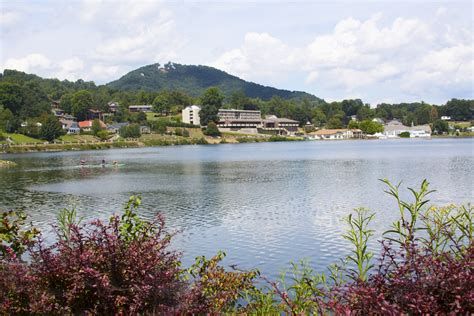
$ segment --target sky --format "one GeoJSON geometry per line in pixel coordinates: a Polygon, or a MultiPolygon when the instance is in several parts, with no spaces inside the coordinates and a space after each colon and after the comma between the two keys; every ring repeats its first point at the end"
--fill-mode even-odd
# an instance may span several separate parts
{"type": "Polygon", "coordinates": [[[94,81],[101,84],[117,79],[128,72],[144,65],[171,62],[186,64],[213,66],[249,81],[284,89],[305,91],[329,101],[358,98],[369,104],[422,101],[441,105],[451,98],[474,98],[474,10],[472,1],[255,1],[215,1],[85,0],[61,1],[57,0],[15,1],[0,0],[0,69],[15,69],[49,78],[94,81]]]}

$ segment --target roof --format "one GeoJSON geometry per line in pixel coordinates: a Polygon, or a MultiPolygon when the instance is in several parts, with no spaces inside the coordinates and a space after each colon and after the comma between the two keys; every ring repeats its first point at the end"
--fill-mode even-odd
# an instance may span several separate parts
{"type": "MultiPolygon", "coordinates": [[[[85,120],[87,121],[82,121],[78,122],[78,126],[81,128],[85,128],[90,127],[92,126],[92,122],[94,121],[90,120],[85,120]]],[[[99,119],[100,126],[103,128],[107,127],[106,126],[106,124],[100,120],[99,119]]]]}
{"type": "Polygon", "coordinates": [[[92,109],[87,110],[92,113],[102,113],[102,111],[100,110],[92,109]]]}
{"type": "Polygon", "coordinates": [[[127,126],[130,124],[127,122],[119,122],[121,123],[116,123],[108,125],[107,128],[108,129],[120,129],[122,127],[127,126]]]}
{"type": "Polygon", "coordinates": [[[262,121],[266,122],[270,122],[287,123],[292,123],[299,124],[299,122],[298,121],[286,118],[279,118],[275,116],[268,116],[262,121]]]}
{"type": "Polygon", "coordinates": [[[392,121],[384,125],[384,130],[385,132],[404,131],[423,131],[431,133],[431,127],[428,125],[408,126],[403,125],[401,122],[397,121],[392,121]]]}
{"type": "Polygon", "coordinates": [[[261,113],[261,111],[257,110],[245,110],[229,109],[220,109],[217,111],[222,112],[244,112],[257,113],[261,113]]]}
{"type": "MultiPolygon", "coordinates": [[[[344,133],[349,131],[349,129],[322,129],[310,134],[319,135],[333,135],[339,133],[344,133]]],[[[357,131],[355,130],[350,130],[353,131],[357,131]]]]}
{"type": "Polygon", "coordinates": [[[195,110],[201,110],[201,108],[199,106],[195,105],[192,105],[188,106],[184,109],[195,110]]]}

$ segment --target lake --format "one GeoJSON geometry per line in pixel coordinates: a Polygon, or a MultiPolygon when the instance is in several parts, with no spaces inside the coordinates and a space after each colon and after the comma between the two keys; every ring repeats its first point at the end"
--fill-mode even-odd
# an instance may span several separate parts
{"type": "MultiPolygon", "coordinates": [[[[325,141],[161,147],[99,151],[0,155],[0,159],[7,159],[19,163],[17,168],[0,170],[0,210],[14,209],[26,211],[34,223],[50,236],[51,225],[62,208],[74,208],[87,219],[99,218],[106,219],[113,213],[119,213],[131,195],[140,194],[143,202],[140,215],[151,219],[158,211],[164,214],[169,228],[181,231],[172,245],[182,251],[185,265],[189,265],[197,255],[211,256],[219,250],[227,251],[226,264],[236,264],[242,268],[260,268],[266,276],[274,277],[292,261],[306,258],[317,271],[323,271],[328,264],[335,262],[350,251],[348,243],[340,237],[347,227],[341,220],[355,207],[367,207],[377,214],[373,224],[376,234],[370,248],[378,253],[377,237],[399,216],[394,199],[383,192],[385,187],[378,179],[387,178],[394,182],[403,181],[402,187],[418,187],[425,177],[437,191],[431,197],[431,203],[439,205],[473,202],[473,187],[474,143],[472,139],[441,139],[425,140],[409,139],[378,141],[325,141]],[[102,158],[109,162],[117,159],[123,166],[100,168],[102,158]],[[81,168],[78,163],[84,158],[90,166],[81,168]]],[[[402,192],[408,197],[407,189],[402,192]]]]}

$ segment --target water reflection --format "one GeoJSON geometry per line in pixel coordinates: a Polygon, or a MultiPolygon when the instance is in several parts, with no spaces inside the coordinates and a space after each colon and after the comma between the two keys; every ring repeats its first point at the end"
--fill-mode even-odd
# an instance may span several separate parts
{"type": "MultiPolygon", "coordinates": [[[[473,142],[468,140],[456,140],[361,142],[357,141],[250,144],[210,146],[193,146],[62,153],[43,153],[7,156],[19,164],[18,168],[0,171],[0,208],[25,210],[37,225],[47,229],[63,207],[75,208],[87,219],[99,217],[106,220],[112,212],[119,212],[131,194],[140,194],[143,199],[142,215],[151,219],[158,211],[165,214],[169,226],[183,231],[175,241],[174,246],[184,251],[184,264],[189,264],[196,255],[214,255],[218,249],[228,251],[227,262],[249,268],[256,267],[273,276],[291,260],[310,258],[317,267],[324,267],[349,251],[347,243],[340,237],[345,228],[340,219],[354,207],[365,206],[378,213],[374,223],[378,235],[399,215],[394,203],[383,194],[384,187],[378,178],[388,178],[396,182],[403,180],[405,186],[416,186],[426,177],[438,191],[433,197],[433,203],[469,202],[473,195],[472,175],[473,155],[473,142]],[[109,161],[118,160],[123,166],[115,168],[99,166],[102,159],[109,161]],[[88,166],[82,167],[78,164],[81,159],[87,160],[88,166]]],[[[378,249],[375,241],[370,248],[378,249]]]]}

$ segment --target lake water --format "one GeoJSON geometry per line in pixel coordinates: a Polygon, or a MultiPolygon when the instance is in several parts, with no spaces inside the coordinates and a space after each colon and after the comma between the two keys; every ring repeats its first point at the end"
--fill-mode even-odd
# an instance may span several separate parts
{"type": "MultiPolygon", "coordinates": [[[[188,266],[197,255],[211,256],[219,250],[227,251],[226,264],[236,264],[243,268],[259,268],[267,275],[273,277],[292,261],[307,258],[318,272],[350,251],[349,245],[340,237],[346,228],[341,219],[356,207],[368,207],[377,214],[372,226],[376,229],[376,238],[399,214],[393,199],[383,192],[385,186],[377,179],[387,178],[394,182],[403,181],[402,187],[417,187],[425,177],[437,191],[430,197],[433,204],[442,205],[454,202],[459,204],[473,201],[473,187],[474,143],[472,139],[438,139],[433,140],[345,141],[327,141],[163,147],[99,151],[0,155],[0,159],[8,159],[18,163],[18,168],[0,170],[0,209],[18,209],[26,211],[37,226],[47,233],[61,208],[74,208],[87,219],[98,218],[107,219],[111,213],[118,213],[131,195],[140,194],[143,200],[140,215],[150,218],[159,211],[165,215],[169,228],[182,230],[172,245],[182,251],[184,263],[188,266]],[[116,168],[100,168],[102,158],[109,162],[116,160],[125,165],[116,168]],[[86,159],[91,166],[82,168],[78,166],[81,159],[86,159]]],[[[378,253],[378,245],[375,239],[370,247],[378,253]]]]}

